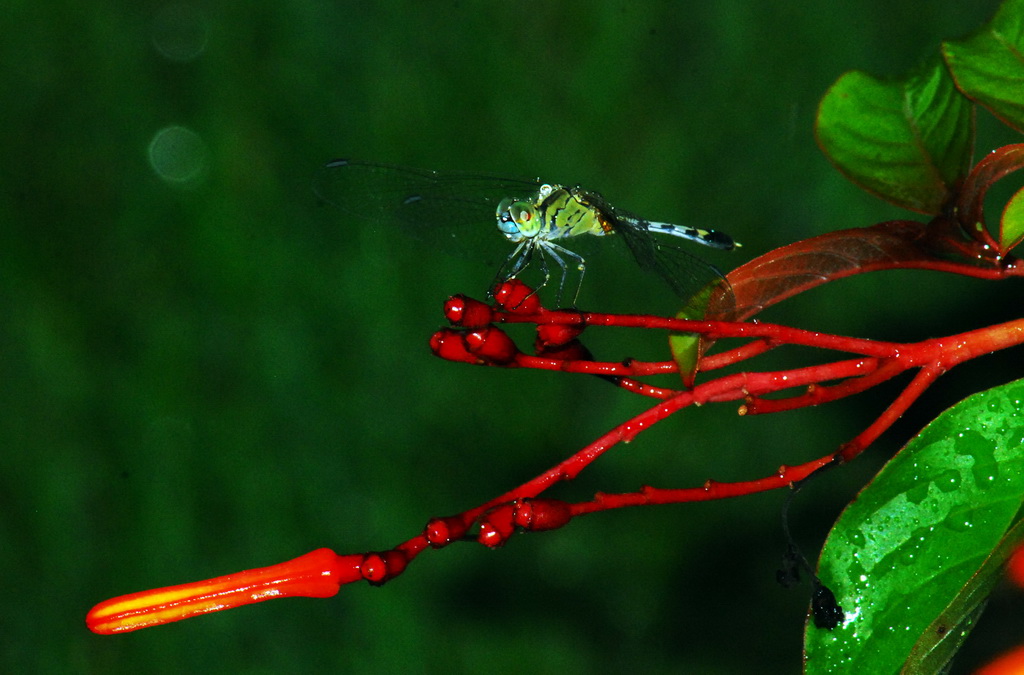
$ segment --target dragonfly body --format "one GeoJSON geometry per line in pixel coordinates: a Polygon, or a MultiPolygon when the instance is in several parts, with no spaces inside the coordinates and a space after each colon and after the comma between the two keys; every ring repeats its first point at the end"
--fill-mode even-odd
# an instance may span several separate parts
{"type": "Polygon", "coordinates": [[[652,235],[665,235],[728,251],[738,245],[727,235],[720,232],[642,219],[610,206],[599,193],[562,185],[468,174],[444,173],[347,160],[329,161],[317,181],[316,190],[321,197],[358,216],[381,222],[398,222],[423,239],[435,238],[438,229],[447,235],[440,238],[444,246],[453,243],[451,238],[472,237],[487,225],[485,219],[496,218],[498,230],[514,247],[497,273],[496,283],[516,277],[536,260],[547,285],[551,275],[549,259],[562,271],[558,294],[560,300],[571,267],[580,274],[573,301],[578,293],[586,267],[584,257],[566,247],[574,237],[620,235],[641,267],[659,274],[683,300],[712,282],[728,288],[721,274],[712,266],[652,235]]]}

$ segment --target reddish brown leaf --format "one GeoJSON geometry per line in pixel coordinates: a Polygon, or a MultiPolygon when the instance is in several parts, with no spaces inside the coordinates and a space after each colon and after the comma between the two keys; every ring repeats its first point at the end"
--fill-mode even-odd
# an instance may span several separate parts
{"type": "Polygon", "coordinates": [[[968,235],[1005,253],[1019,242],[1015,233],[1004,233],[1000,230],[1000,241],[998,245],[992,238],[984,218],[984,198],[992,184],[1011,173],[1024,168],[1024,144],[1015,144],[1002,147],[990,153],[976,165],[966,179],[957,202],[957,216],[968,235]]]}
{"type": "Polygon", "coordinates": [[[929,223],[910,221],[890,221],[870,227],[835,231],[774,250],[732,271],[728,277],[736,298],[733,310],[721,308],[708,314],[722,319],[743,320],[780,301],[833,280],[871,271],[890,269],[932,269],[989,278],[999,278],[1008,274],[1019,275],[1023,271],[1013,261],[1002,259],[992,250],[975,241],[965,241],[957,224],[940,216],[929,223]]]}

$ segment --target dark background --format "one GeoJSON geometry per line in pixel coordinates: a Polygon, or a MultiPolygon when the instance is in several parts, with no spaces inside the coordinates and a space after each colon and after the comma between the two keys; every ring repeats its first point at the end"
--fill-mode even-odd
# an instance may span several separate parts
{"type": "MultiPolygon", "coordinates": [[[[745,247],[715,261],[727,268],[789,241],[908,215],[859,191],[831,168],[812,140],[814,109],[827,88],[847,68],[895,77],[988,19],[997,3],[864,1],[847,3],[678,2],[284,2],[237,3],[8,3],[0,46],[0,568],[0,655],[8,672],[642,672],[797,672],[808,590],[784,591],[773,580],[783,549],[778,520],[782,492],[723,502],[626,510],[581,519],[560,532],[518,537],[498,553],[467,545],[424,554],[402,577],[380,589],[354,584],[332,599],[275,601],[121,636],[94,636],[83,625],[87,609],[110,596],[277,563],[325,545],[342,554],[387,548],[417,533],[428,518],[469,508],[533,476],[650,404],[588,377],[477,368],[438,361],[426,349],[449,293],[482,294],[494,270],[424,247],[403,234],[361,226],[312,195],[311,180],[321,163],[337,155],[429,168],[544,177],[600,189],[614,202],[651,217],[724,229],[745,247]]],[[[828,453],[869,423],[893,388],[840,404],[764,418],[736,418],[734,405],[688,410],[613,452],[553,496],[583,500],[593,493],[751,478],[828,453]]],[[[916,340],[1005,319],[1000,303],[1011,287],[908,271],[850,280],[806,294],[764,318],[869,337],[916,340]]],[[[992,359],[950,376],[862,459],[810,486],[794,505],[793,530],[813,555],[839,510],[890,454],[943,406],[1020,373],[1013,360],[992,359]]],[[[579,302],[587,309],[671,313],[675,299],[624,261],[592,271],[579,302]]],[[[586,340],[601,359],[666,358],[663,336],[592,330],[586,340]]],[[[964,663],[1016,641],[1021,627],[985,618],[964,663]]],[[[980,151],[1016,138],[984,120],[980,151]]]]}

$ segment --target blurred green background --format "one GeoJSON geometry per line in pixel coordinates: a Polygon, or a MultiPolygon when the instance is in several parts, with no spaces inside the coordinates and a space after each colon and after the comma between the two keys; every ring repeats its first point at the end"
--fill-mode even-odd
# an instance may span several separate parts
{"type": "MultiPolygon", "coordinates": [[[[311,179],[324,160],[344,156],[428,168],[533,176],[582,184],[645,216],[721,228],[745,243],[742,251],[714,260],[728,268],[779,245],[834,229],[908,216],[847,184],[816,149],[811,131],[816,104],[831,82],[850,67],[896,76],[989,18],[996,2],[862,0],[854,3],[670,2],[281,2],[242,3],[10,2],[4,11],[0,83],[0,440],[0,668],[6,672],[389,672],[674,673],[797,672],[807,589],[784,591],[773,580],[784,548],[778,520],[782,492],[725,502],[638,509],[583,518],[560,532],[518,537],[498,553],[469,545],[424,554],[401,578],[381,588],[352,584],[333,599],[274,601],[123,636],[92,636],[82,621],[91,605],[115,595],[269,565],[326,545],[342,554],[387,548],[417,533],[428,518],[469,508],[540,472],[649,404],[591,378],[470,367],[435,360],[426,347],[447,294],[482,294],[494,271],[352,221],[312,195],[311,179]]],[[[774,417],[739,419],[732,405],[687,411],[614,451],[553,496],[583,500],[595,492],[754,478],[829,452],[872,420],[888,393],[774,417]]],[[[832,284],[765,317],[878,338],[918,339],[997,321],[1007,286],[914,273],[894,273],[832,284]]],[[[794,506],[793,528],[812,556],[839,509],[900,444],[945,405],[1019,372],[1013,361],[993,359],[949,378],[864,458],[808,487],[794,506]]],[[[588,309],[671,312],[674,298],[624,261],[589,274],[580,305],[588,309]]],[[[963,663],[1018,640],[1020,597],[1006,596],[982,623],[963,663]]],[[[592,330],[585,338],[600,359],[666,358],[662,336],[592,330]]]]}

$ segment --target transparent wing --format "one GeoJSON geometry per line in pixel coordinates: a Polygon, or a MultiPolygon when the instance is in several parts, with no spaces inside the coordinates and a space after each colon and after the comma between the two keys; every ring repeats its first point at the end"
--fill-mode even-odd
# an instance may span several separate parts
{"type": "Polygon", "coordinates": [[[389,230],[400,230],[429,245],[444,251],[491,264],[500,264],[513,248],[497,229],[495,212],[500,201],[507,197],[529,197],[539,189],[540,182],[467,173],[447,173],[351,160],[336,160],[326,164],[315,177],[314,190],[318,196],[349,214],[383,228],[382,236],[390,236],[389,230]]]}
{"type": "Polygon", "coordinates": [[[723,274],[713,265],[673,244],[679,239],[665,235],[660,235],[647,229],[647,221],[631,215],[625,218],[612,215],[611,219],[616,232],[620,234],[639,266],[660,276],[682,300],[687,301],[708,286],[713,284],[721,289],[720,303],[731,304],[732,292],[723,274]]]}

